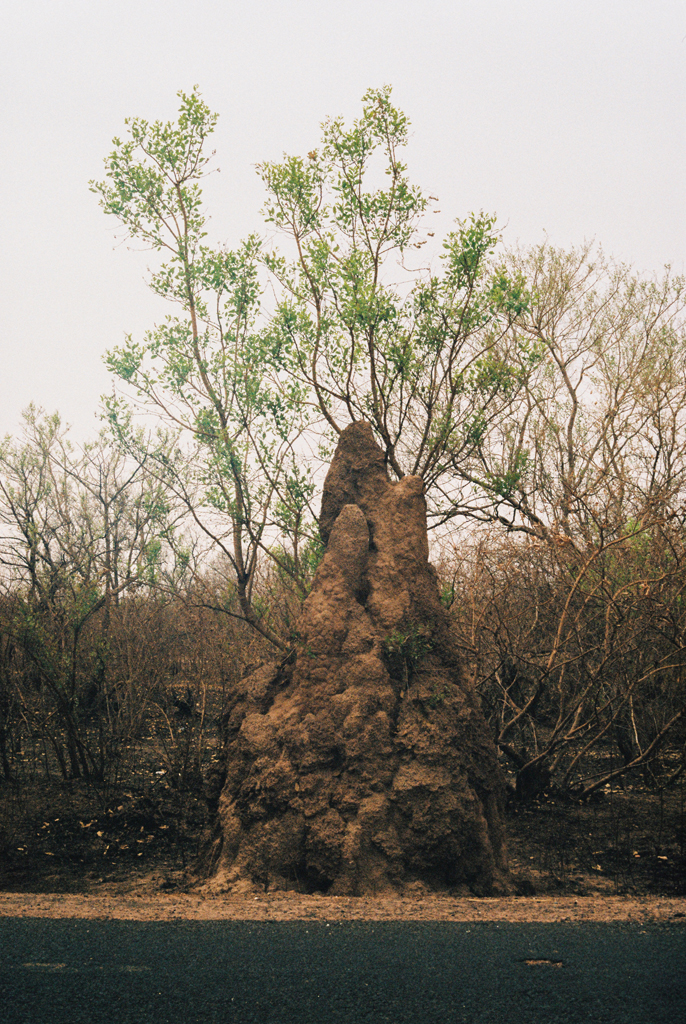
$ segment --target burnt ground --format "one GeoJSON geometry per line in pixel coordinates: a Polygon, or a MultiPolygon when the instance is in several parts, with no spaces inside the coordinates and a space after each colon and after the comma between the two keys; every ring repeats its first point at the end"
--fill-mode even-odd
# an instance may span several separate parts
{"type": "MultiPolygon", "coordinates": [[[[0,783],[0,893],[147,894],[194,892],[200,884],[193,867],[207,833],[209,817],[201,785],[184,785],[164,772],[150,770],[106,791],[78,782],[63,783],[37,778],[17,784],[0,783]]],[[[686,795],[682,784],[661,792],[625,782],[625,788],[612,788],[583,804],[552,794],[526,805],[511,801],[507,810],[509,862],[518,896],[686,896],[686,795]]]]}

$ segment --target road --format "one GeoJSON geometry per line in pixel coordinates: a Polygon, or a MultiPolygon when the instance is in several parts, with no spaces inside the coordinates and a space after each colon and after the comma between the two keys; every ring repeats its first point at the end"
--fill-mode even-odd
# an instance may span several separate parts
{"type": "Polygon", "coordinates": [[[2,918],[0,922],[0,1024],[314,1024],[580,1024],[585,1021],[612,1024],[686,1024],[686,925],[595,924],[591,923],[532,924],[421,922],[149,922],[2,918]]]}

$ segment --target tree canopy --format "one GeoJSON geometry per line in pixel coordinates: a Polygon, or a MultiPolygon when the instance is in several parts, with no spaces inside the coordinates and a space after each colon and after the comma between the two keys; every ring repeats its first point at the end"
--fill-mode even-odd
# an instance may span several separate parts
{"type": "Polygon", "coordinates": [[[307,154],[257,166],[267,191],[264,215],[285,243],[283,252],[253,234],[234,250],[207,245],[201,183],[210,162],[204,147],[218,120],[195,91],[183,94],[177,123],[127,121],[128,139],[115,139],[103,182],[91,183],[105,212],[116,217],[132,235],[165,256],[149,282],[154,291],[180,308],[140,340],[131,339],[108,355],[108,366],[144,406],[157,412],[168,428],[154,440],[137,435],[119,397],[108,401],[110,418],[131,451],[138,449],[185,496],[195,518],[232,563],[244,616],[278,643],[272,627],[254,610],[253,589],[260,557],[267,552],[304,594],[318,546],[313,500],[316,489],[316,452],[324,453],[351,420],[369,419],[384,450],[389,469],[398,479],[409,472],[423,477],[434,522],[446,521],[465,509],[462,490],[472,479],[488,429],[513,404],[539,359],[539,346],[513,328],[528,308],[529,296],[521,272],[505,265],[493,217],[479,213],[457,223],[433,268],[417,261],[428,234],[423,218],[432,200],[411,182],[401,156],[408,137],[408,119],[392,105],[390,87],[366,93],[360,118],[347,128],[340,117],[324,123],[321,146],[307,154]],[[194,444],[193,471],[175,443],[181,433],[194,444]],[[265,304],[267,282],[276,301],[265,304]]]}

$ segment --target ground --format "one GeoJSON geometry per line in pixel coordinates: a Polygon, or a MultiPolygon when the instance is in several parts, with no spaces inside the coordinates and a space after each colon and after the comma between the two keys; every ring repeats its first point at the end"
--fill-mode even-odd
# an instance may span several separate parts
{"type": "Polygon", "coordinates": [[[434,895],[419,887],[404,899],[341,898],[297,893],[226,894],[196,875],[194,865],[207,828],[207,810],[200,791],[179,792],[161,777],[151,785],[101,792],[82,783],[58,784],[37,780],[32,786],[0,786],[0,915],[111,917],[146,920],[191,919],[286,920],[290,919],[459,920],[686,920],[686,848],[684,793],[679,787],[655,793],[640,786],[608,791],[592,802],[574,803],[551,794],[527,806],[512,801],[507,810],[508,846],[516,895],[508,898],[474,898],[466,891],[434,895]]]}
{"type": "Polygon", "coordinates": [[[497,922],[624,921],[639,923],[686,922],[686,897],[552,897],[454,898],[438,897],[395,899],[303,896],[299,894],[265,894],[248,899],[190,894],[177,894],[140,896],[40,894],[0,894],[0,916],[107,919],[147,921],[202,920],[249,920],[254,921],[333,920],[497,922]]]}

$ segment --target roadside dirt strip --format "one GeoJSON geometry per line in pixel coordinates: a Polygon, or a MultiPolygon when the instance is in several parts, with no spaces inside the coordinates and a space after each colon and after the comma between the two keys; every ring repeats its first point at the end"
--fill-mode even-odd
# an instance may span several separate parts
{"type": "Polygon", "coordinates": [[[283,894],[233,897],[219,895],[203,896],[184,894],[139,897],[110,895],[94,896],[52,894],[0,893],[0,916],[158,921],[188,920],[285,921],[305,920],[352,921],[550,922],[577,921],[648,923],[686,923],[686,898],[656,897],[601,897],[413,898],[321,897],[283,894]]]}

